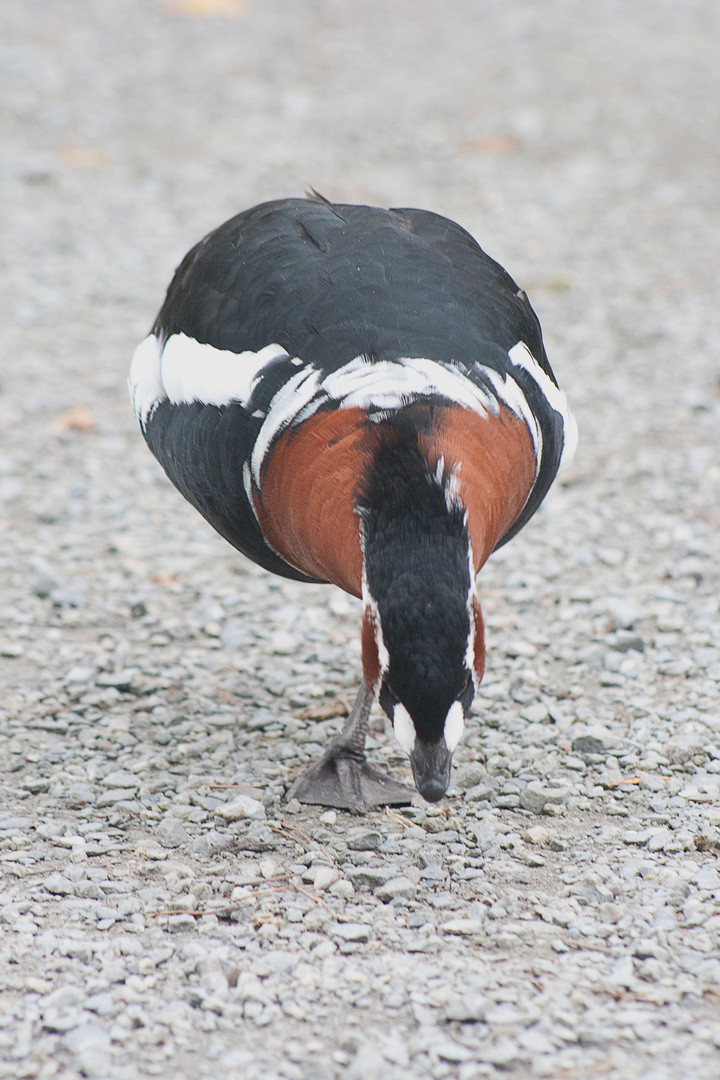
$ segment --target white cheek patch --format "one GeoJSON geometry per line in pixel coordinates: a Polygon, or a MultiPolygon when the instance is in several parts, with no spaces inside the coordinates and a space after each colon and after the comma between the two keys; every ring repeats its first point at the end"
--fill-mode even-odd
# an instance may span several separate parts
{"type": "Polygon", "coordinates": [[[455,701],[449,710],[445,720],[444,731],[444,737],[447,748],[450,753],[454,751],[459,742],[464,730],[464,717],[462,705],[459,701],[455,701]]]}
{"type": "Polygon", "coordinates": [[[401,704],[397,704],[393,710],[393,726],[395,735],[402,749],[409,755],[415,749],[416,735],[415,726],[406,708],[401,704]]]}

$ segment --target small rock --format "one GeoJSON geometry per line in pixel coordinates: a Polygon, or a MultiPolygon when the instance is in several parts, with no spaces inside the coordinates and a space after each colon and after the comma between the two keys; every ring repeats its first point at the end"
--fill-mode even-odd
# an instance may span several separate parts
{"type": "Polygon", "coordinates": [[[465,793],[465,800],[471,802],[486,800],[491,801],[494,795],[497,787],[497,782],[487,776],[477,784],[467,789],[465,793]]]}
{"type": "Polygon", "coordinates": [[[269,856],[267,856],[259,861],[259,868],[261,876],[266,880],[270,880],[276,876],[279,870],[279,866],[276,860],[269,856]]]}
{"type": "Polygon", "coordinates": [[[111,789],[99,795],[96,801],[96,806],[101,809],[115,804],[122,801],[130,801],[134,799],[136,795],[136,789],[133,788],[129,789],[111,789]]]}
{"type": "Polygon", "coordinates": [[[97,686],[104,687],[112,687],[126,692],[132,689],[133,683],[138,674],[137,669],[128,669],[122,671],[111,673],[104,672],[96,677],[95,681],[97,686]]]}
{"type": "Polygon", "coordinates": [[[384,903],[388,903],[397,898],[410,898],[414,896],[416,891],[415,885],[406,877],[402,876],[392,879],[380,886],[375,891],[375,896],[384,903]]]}
{"type": "Polygon", "coordinates": [[[674,838],[670,830],[666,828],[662,828],[652,832],[647,843],[648,850],[653,851],[663,851],[667,844],[672,844],[674,838]]]}
{"type": "Polygon", "coordinates": [[[44,880],[43,884],[46,890],[54,895],[69,896],[75,895],[75,884],[59,874],[51,874],[44,880]]]}
{"type": "Polygon", "coordinates": [[[95,795],[89,784],[81,783],[74,783],[68,787],[65,797],[67,807],[70,809],[81,809],[85,806],[95,804],[95,795]]]}
{"type": "Polygon", "coordinates": [[[296,636],[285,630],[278,630],[273,633],[270,642],[270,650],[277,655],[291,655],[297,651],[299,643],[296,636]]]}
{"type": "Polygon", "coordinates": [[[316,891],[325,891],[339,879],[339,873],[335,868],[321,865],[318,869],[313,882],[313,886],[316,891]]]}
{"type": "Polygon", "coordinates": [[[320,815],[319,820],[322,823],[326,825],[332,826],[336,825],[337,821],[337,813],[333,810],[329,810],[320,815]]]}
{"type": "Polygon", "coordinates": [[[302,920],[304,925],[309,931],[314,932],[320,931],[332,918],[331,913],[324,908],[319,906],[312,909],[305,914],[302,920]]]}
{"type": "Polygon", "coordinates": [[[545,865],[545,858],[538,854],[520,846],[515,853],[519,861],[530,867],[540,867],[545,865]]]}
{"type": "Polygon", "coordinates": [[[377,831],[371,830],[366,827],[358,827],[350,830],[347,836],[347,845],[349,849],[359,851],[372,851],[377,850],[381,842],[381,836],[377,831]]]}
{"type": "Polygon", "coordinates": [[[515,1042],[508,1038],[500,1038],[491,1046],[482,1052],[482,1060],[494,1065],[499,1069],[510,1069],[514,1064],[519,1062],[522,1058],[522,1052],[515,1042]]]}
{"type": "Polygon", "coordinates": [[[345,1074],[348,1080],[375,1080],[387,1074],[387,1066],[383,1055],[377,1050],[371,1047],[364,1047],[357,1054],[350,1064],[345,1074]]]}
{"type": "Polygon", "coordinates": [[[358,923],[339,923],[333,929],[333,935],[341,939],[345,942],[354,943],[365,943],[369,941],[370,935],[370,929],[367,925],[358,923]]]}
{"type": "Polygon", "coordinates": [[[655,792],[664,791],[666,784],[664,777],[654,775],[646,771],[640,771],[640,781],[639,788],[655,792]]]}
{"type": "Polygon", "coordinates": [[[696,884],[699,889],[713,891],[720,890],[720,875],[717,870],[713,865],[706,863],[700,869],[695,879],[696,884]]]}
{"type": "Polygon", "coordinates": [[[198,855],[202,858],[207,858],[216,853],[225,850],[233,844],[233,837],[225,835],[213,829],[195,838],[192,847],[193,854],[198,855]]]}
{"type": "Polygon", "coordinates": [[[64,1034],[81,1025],[87,1015],[80,1011],[60,1011],[53,1008],[47,1008],[43,1016],[43,1028],[47,1031],[57,1034],[64,1034]]]}
{"type": "Polygon", "coordinates": [[[647,844],[651,834],[651,830],[647,829],[645,830],[629,830],[624,833],[622,837],[624,843],[628,845],[639,846],[643,846],[647,844]]]}
{"type": "Polygon", "coordinates": [[[658,944],[648,939],[640,939],[633,944],[633,955],[640,959],[656,958],[660,950],[658,944]]]}
{"type": "Polygon", "coordinates": [[[83,1006],[86,1010],[94,1012],[98,1015],[103,1016],[110,1015],[116,1008],[115,1002],[112,993],[106,991],[94,994],[89,997],[84,1001],[83,1006]]]}
{"type": "Polygon", "coordinates": [[[66,1035],[62,1041],[66,1049],[75,1054],[80,1054],[90,1050],[108,1050],[110,1046],[110,1035],[103,1027],[96,1023],[89,1022],[80,1025],[66,1035]]]}
{"type": "Polygon", "coordinates": [[[155,830],[155,836],[159,844],[164,848],[175,848],[180,847],[188,843],[189,838],[185,829],[179,820],[169,815],[161,821],[155,830]]]}
{"type": "Polygon", "coordinates": [[[24,790],[28,791],[32,794],[40,794],[48,791],[50,784],[48,780],[43,778],[32,778],[23,782],[21,786],[24,790]]]}
{"type": "Polygon", "coordinates": [[[449,1002],[445,1008],[445,1019],[450,1022],[472,1023],[484,1021],[488,1006],[487,1000],[482,994],[468,993],[449,1002]]]}
{"type": "Polygon", "coordinates": [[[136,855],[150,860],[161,861],[167,859],[167,853],[160,845],[157,841],[150,839],[146,839],[140,841],[135,848],[136,855]]]}
{"type": "Polygon", "coordinates": [[[486,774],[485,766],[479,762],[470,762],[461,765],[453,772],[453,782],[461,792],[465,792],[481,783],[486,774]]]}
{"type": "Polygon", "coordinates": [[[586,772],[586,765],[584,761],[577,757],[568,756],[565,760],[565,768],[581,773],[586,772]]]}
{"type": "Polygon", "coordinates": [[[479,934],[483,931],[483,920],[475,919],[456,918],[443,923],[440,928],[443,933],[451,935],[462,936],[471,936],[479,934]]]}
{"type": "Polygon", "coordinates": [[[9,641],[6,640],[0,643],[0,656],[7,658],[18,658],[22,656],[24,652],[24,647],[21,643],[9,641]]]}
{"type": "Polygon", "coordinates": [[[620,921],[624,913],[624,909],[620,906],[612,902],[604,902],[598,906],[598,916],[602,921],[613,925],[620,921]]]}
{"type": "Polygon", "coordinates": [[[521,712],[521,717],[531,723],[542,723],[549,715],[547,707],[541,703],[536,703],[526,707],[521,712]]]}
{"type": "Polygon", "coordinates": [[[70,1007],[78,1004],[82,996],[80,989],[73,985],[63,985],[48,995],[43,1004],[43,1013],[47,1012],[51,1010],[61,1011],[70,1007]]]}
{"type": "Polygon", "coordinates": [[[603,754],[606,750],[604,743],[598,738],[588,735],[584,735],[576,738],[572,743],[572,750],[577,753],[582,754],[603,754]]]}
{"type": "Polygon", "coordinates": [[[389,881],[393,876],[392,872],[386,868],[377,867],[361,866],[362,867],[347,868],[347,876],[355,887],[360,887],[365,886],[371,889],[375,889],[389,881]]]}
{"type": "Polygon", "coordinates": [[[118,789],[136,789],[140,787],[140,782],[133,772],[126,770],[114,770],[109,773],[100,781],[104,787],[118,789]]]}
{"type": "Polygon", "coordinates": [[[349,899],[356,893],[352,883],[346,879],[342,878],[330,886],[329,891],[332,895],[342,899],[349,899]]]}
{"type": "Polygon", "coordinates": [[[549,832],[544,826],[536,825],[526,831],[523,838],[527,842],[537,845],[542,845],[548,842],[549,832]]]}
{"type": "Polygon", "coordinates": [[[266,816],[265,808],[261,802],[249,796],[239,795],[231,803],[219,805],[215,810],[215,814],[227,821],[234,822],[242,819],[263,820],[266,816]]]}
{"type": "Polygon", "coordinates": [[[560,804],[565,801],[566,793],[563,788],[552,788],[543,786],[539,781],[531,781],[519,797],[519,803],[522,808],[536,814],[542,813],[547,804],[554,805],[560,804]]]}
{"type": "Polygon", "coordinates": [[[195,929],[196,923],[195,917],[187,912],[182,914],[175,915],[168,917],[167,929],[171,932],[182,932],[195,929]]]}
{"type": "Polygon", "coordinates": [[[617,960],[613,966],[609,975],[608,980],[611,984],[629,989],[633,987],[636,983],[633,965],[633,961],[631,956],[625,956],[617,960]]]}
{"type": "Polygon", "coordinates": [[[59,584],[49,569],[38,564],[31,569],[29,576],[29,582],[31,590],[36,596],[42,599],[48,598],[53,591],[59,587],[59,584]]]}
{"type": "Polygon", "coordinates": [[[475,1059],[475,1054],[471,1049],[451,1040],[444,1040],[444,1041],[432,1044],[431,1049],[440,1059],[454,1064],[458,1064],[475,1059]]]}
{"type": "Polygon", "coordinates": [[[95,672],[94,668],[78,665],[69,670],[65,677],[65,681],[66,685],[79,685],[90,682],[94,678],[95,672]]]}

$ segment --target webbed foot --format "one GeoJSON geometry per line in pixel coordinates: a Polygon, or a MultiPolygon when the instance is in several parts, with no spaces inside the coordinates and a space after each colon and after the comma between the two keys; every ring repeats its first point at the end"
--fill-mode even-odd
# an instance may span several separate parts
{"type": "Polygon", "coordinates": [[[288,795],[306,803],[344,809],[360,814],[373,807],[384,805],[405,805],[411,802],[414,791],[369,765],[365,758],[341,746],[332,746],[319,761],[309,766],[294,783],[288,795]]]}
{"type": "Polygon", "coordinates": [[[376,806],[409,804],[415,791],[372,767],[365,758],[364,747],[373,695],[363,682],[351,712],[342,731],[333,741],[321,759],[304,770],[291,787],[287,797],[306,803],[350,810],[358,814],[376,806]]]}

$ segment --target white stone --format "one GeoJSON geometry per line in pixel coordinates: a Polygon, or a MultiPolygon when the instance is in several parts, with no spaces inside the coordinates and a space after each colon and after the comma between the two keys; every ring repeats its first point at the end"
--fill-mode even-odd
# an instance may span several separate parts
{"type": "Polygon", "coordinates": [[[265,808],[262,803],[248,796],[238,795],[231,803],[222,804],[215,809],[215,814],[227,821],[231,822],[247,818],[251,820],[263,820],[266,816],[265,808]]]}

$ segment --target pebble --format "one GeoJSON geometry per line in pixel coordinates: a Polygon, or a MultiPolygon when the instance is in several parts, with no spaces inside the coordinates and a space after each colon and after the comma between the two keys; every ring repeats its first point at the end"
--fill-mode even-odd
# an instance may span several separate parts
{"type": "Polygon", "coordinates": [[[695,878],[695,883],[699,889],[708,890],[715,892],[720,892],[720,874],[715,866],[706,863],[699,870],[695,878]]]}
{"type": "Polygon", "coordinates": [[[363,827],[358,827],[348,831],[346,838],[346,842],[348,849],[356,851],[373,851],[377,850],[381,842],[381,836],[379,832],[363,827]]]}
{"type": "Polygon", "coordinates": [[[497,787],[497,783],[494,779],[487,777],[482,780],[477,784],[467,789],[464,798],[469,802],[491,800],[495,793],[497,787]]]}
{"type": "Polygon", "coordinates": [[[140,787],[140,782],[136,776],[131,772],[127,770],[114,770],[104,776],[101,782],[105,787],[115,789],[124,789],[134,790],[140,787]]]}
{"type": "Polygon", "coordinates": [[[469,1048],[451,1040],[446,1039],[432,1044],[432,1050],[441,1060],[455,1064],[474,1060],[475,1056],[474,1052],[469,1048]]]}
{"type": "Polygon", "coordinates": [[[51,874],[43,881],[43,885],[46,891],[54,895],[65,896],[74,895],[76,890],[76,884],[59,874],[51,874]]]}
{"type": "Polygon", "coordinates": [[[370,928],[364,924],[354,923],[339,923],[333,929],[333,936],[341,939],[346,942],[357,943],[367,943],[370,939],[370,928]]]}
{"type": "Polygon", "coordinates": [[[628,830],[624,832],[622,838],[625,844],[637,846],[643,846],[647,844],[652,834],[651,830],[647,829],[643,830],[628,830]]]}
{"type": "Polygon", "coordinates": [[[399,876],[391,879],[377,887],[374,891],[374,895],[384,903],[389,903],[396,899],[414,897],[416,890],[416,884],[404,876],[399,876]]]}
{"type": "Polygon", "coordinates": [[[135,798],[135,787],[128,789],[111,789],[98,796],[95,801],[96,806],[101,809],[102,808],[114,805],[120,801],[131,800],[135,798]]]}
{"type": "Polygon", "coordinates": [[[265,819],[266,813],[264,805],[259,801],[248,796],[241,795],[234,798],[231,803],[221,804],[215,809],[216,815],[230,822],[248,819],[257,821],[265,819]]]}
{"type": "Polygon", "coordinates": [[[155,830],[155,838],[161,847],[171,849],[181,847],[188,843],[189,839],[188,834],[182,824],[175,818],[170,816],[163,819],[158,825],[155,830]]]}
{"type": "Polygon", "coordinates": [[[455,1021],[463,1023],[478,1023],[485,1019],[488,1007],[488,1001],[484,995],[476,993],[467,993],[449,1001],[445,1007],[445,1017],[447,1021],[455,1021]]]}
{"type": "Polygon", "coordinates": [[[325,891],[337,881],[339,877],[339,873],[334,867],[319,866],[312,882],[316,891],[325,891]]]}
{"type": "Polygon", "coordinates": [[[387,883],[393,877],[392,870],[382,867],[361,866],[359,867],[348,867],[345,872],[354,886],[359,887],[365,886],[371,889],[375,889],[387,883]]]}
{"type": "Polygon", "coordinates": [[[524,809],[536,814],[542,813],[548,804],[559,804],[565,801],[565,793],[563,789],[549,788],[537,781],[533,781],[520,793],[518,804],[524,809]]]}
{"type": "Polygon", "coordinates": [[[167,928],[170,933],[178,933],[186,931],[190,931],[195,929],[196,921],[194,915],[189,914],[176,914],[168,917],[167,922],[167,928]]]}
{"type": "Polygon", "coordinates": [[[446,921],[442,924],[440,928],[444,934],[463,936],[473,936],[482,933],[484,927],[483,920],[475,919],[457,918],[446,921]]]}

